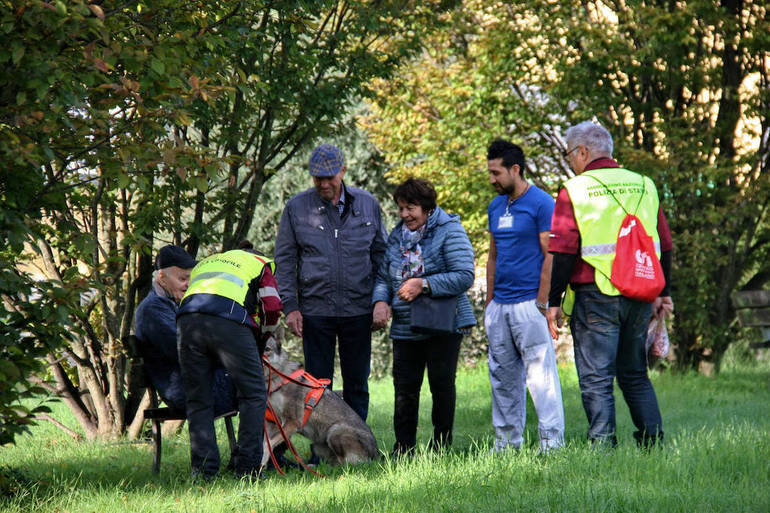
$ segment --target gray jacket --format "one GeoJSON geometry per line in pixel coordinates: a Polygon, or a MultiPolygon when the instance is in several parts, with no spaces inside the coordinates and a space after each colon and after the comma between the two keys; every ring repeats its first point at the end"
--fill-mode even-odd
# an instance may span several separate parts
{"type": "Polygon", "coordinates": [[[332,203],[322,199],[313,187],[291,198],[283,211],[275,247],[276,277],[285,315],[299,309],[305,315],[344,317],[363,315],[372,312],[371,299],[376,273],[385,251],[385,231],[382,223],[380,206],[374,196],[364,190],[344,185],[346,206],[342,218],[332,203]]]}

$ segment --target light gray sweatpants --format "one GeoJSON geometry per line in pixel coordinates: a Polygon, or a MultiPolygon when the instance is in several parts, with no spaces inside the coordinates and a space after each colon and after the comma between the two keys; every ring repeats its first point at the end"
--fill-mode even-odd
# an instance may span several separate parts
{"type": "Polygon", "coordinates": [[[564,415],[561,390],[553,344],[545,317],[537,310],[534,299],[514,304],[502,304],[492,301],[485,310],[485,326],[489,342],[489,371],[492,394],[492,419],[496,434],[495,449],[500,450],[510,446],[519,448],[523,441],[523,433],[526,422],[526,391],[528,387],[538,416],[538,430],[541,450],[556,449],[564,444],[564,415]]]}

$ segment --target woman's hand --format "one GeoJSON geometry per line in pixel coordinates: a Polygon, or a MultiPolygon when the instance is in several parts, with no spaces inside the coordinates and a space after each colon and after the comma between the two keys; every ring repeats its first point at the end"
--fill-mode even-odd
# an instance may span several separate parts
{"type": "Polygon", "coordinates": [[[386,302],[382,301],[377,301],[374,306],[372,326],[374,330],[378,330],[384,328],[387,324],[390,319],[391,315],[391,311],[390,307],[386,302]]]}
{"type": "Polygon", "coordinates": [[[409,302],[413,301],[414,299],[422,293],[422,278],[410,278],[403,283],[399,289],[397,293],[398,297],[404,301],[409,302]]]}

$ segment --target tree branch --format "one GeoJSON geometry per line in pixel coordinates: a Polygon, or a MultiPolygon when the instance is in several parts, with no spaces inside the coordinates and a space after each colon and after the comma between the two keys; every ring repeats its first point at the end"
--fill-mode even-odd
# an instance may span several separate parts
{"type": "Polygon", "coordinates": [[[56,359],[53,354],[49,354],[46,358],[51,366],[53,376],[58,385],[57,393],[68,405],[70,409],[86,433],[89,439],[93,438],[98,431],[94,419],[80,397],[79,391],[74,385],[64,371],[60,364],[56,363],[56,359]]]}
{"type": "Polygon", "coordinates": [[[73,439],[77,441],[82,441],[83,437],[78,433],[63,424],[62,423],[46,414],[42,414],[40,415],[36,415],[32,418],[48,421],[67,434],[73,439]]]}

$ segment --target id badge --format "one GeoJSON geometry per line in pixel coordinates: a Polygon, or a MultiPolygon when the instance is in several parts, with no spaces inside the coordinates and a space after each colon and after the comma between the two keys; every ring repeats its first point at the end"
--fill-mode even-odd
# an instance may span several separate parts
{"type": "Polygon", "coordinates": [[[511,215],[503,215],[498,218],[498,229],[508,229],[513,227],[513,216],[511,215]]]}

